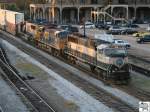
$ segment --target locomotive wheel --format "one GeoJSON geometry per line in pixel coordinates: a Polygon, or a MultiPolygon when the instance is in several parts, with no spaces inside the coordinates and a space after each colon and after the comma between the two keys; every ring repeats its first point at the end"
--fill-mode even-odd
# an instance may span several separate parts
{"type": "Polygon", "coordinates": [[[75,64],[76,62],[74,57],[70,57],[70,60],[72,64],[75,64]]]}
{"type": "Polygon", "coordinates": [[[55,50],[55,56],[58,57],[59,56],[59,52],[55,50]]]}
{"type": "Polygon", "coordinates": [[[103,80],[107,80],[108,79],[107,74],[104,70],[102,73],[102,76],[103,80]]]}
{"type": "Polygon", "coordinates": [[[90,68],[92,72],[94,72],[96,67],[92,65],[90,65],[90,68]]]}
{"type": "Polygon", "coordinates": [[[98,79],[102,78],[103,80],[103,72],[105,72],[101,69],[98,69],[98,79]]]}
{"type": "Polygon", "coordinates": [[[76,64],[75,57],[72,61],[73,64],[76,64]]]}
{"type": "Polygon", "coordinates": [[[50,47],[48,51],[51,55],[52,53],[52,49],[50,47]]]}
{"type": "Polygon", "coordinates": [[[68,55],[64,52],[62,52],[62,57],[67,60],[68,60],[68,55]]]}
{"type": "Polygon", "coordinates": [[[67,55],[67,61],[71,62],[70,61],[70,57],[71,56],[67,55]]]}
{"type": "Polygon", "coordinates": [[[56,55],[54,54],[55,52],[53,48],[51,48],[51,55],[54,56],[56,55]]]}
{"type": "Polygon", "coordinates": [[[67,59],[71,64],[72,62],[72,57],[68,55],[67,58],[67,59]]]}
{"type": "Polygon", "coordinates": [[[76,65],[76,58],[74,56],[72,61],[74,65],[75,63],[76,65]]]}

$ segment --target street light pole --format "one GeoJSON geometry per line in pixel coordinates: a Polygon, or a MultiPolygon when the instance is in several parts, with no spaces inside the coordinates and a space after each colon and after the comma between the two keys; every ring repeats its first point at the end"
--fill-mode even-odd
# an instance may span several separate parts
{"type": "Polygon", "coordinates": [[[86,37],[85,25],[85,21],[84,24],[84,37],[86,37]]]}
{"type": "Polygon", "coordinates": [[[50,0],[50,6],[51,4],[50,8],[51,6],[52,18],[52,23],[54,23],[55,19],[54,21],[55,17],[55,0],[50,0]]]}
{"type": "Polygon", "coordinates": [[[62,24],[62,0],[60,0],[60,24],[62,24]]]}
{"type": "Polygon", "coordinates": [[[83,19],[84,24],[83,27],[84,31],[84,35],[82,36],[86,37],[86,33],[85,22],[85,16],[83,19]]]}
{"type": "Polygon", "coordinates": [[[26,18],[26,9],[27,11],[26,7],[27,5],[26,2],[28,1],[24,0],[24,15],[26,18]]]}
{"type": "Polygon", "coordinates": [[[136,0],[134,0],[135,10],[134,18],[136,19],[136,0]]]}

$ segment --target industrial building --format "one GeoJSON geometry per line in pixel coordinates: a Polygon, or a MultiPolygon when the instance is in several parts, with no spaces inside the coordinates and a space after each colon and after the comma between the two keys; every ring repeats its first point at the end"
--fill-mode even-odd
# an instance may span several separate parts
{"type": "Polygon", "coordinates": [[[33,4],[30,4],[30,17],[32,20],[41,19],[45,19],[48,21],[54,21],[58,23],[76,23],[87,20],[95,21],[111,19],[119,19],[130,20],[137,19],[137,17],[139,21],[147,21],[150,17],[150,0],[45,0],[41,5],[41,1],[39,4],[38,1],[39,0],[34,0],[37,2],[33,4]]]}
{"type": "Polygon", "coordinates": [[[5,9],[10,5],[15,4],[15,0],[0,0],[0,9],[5,9]]]}

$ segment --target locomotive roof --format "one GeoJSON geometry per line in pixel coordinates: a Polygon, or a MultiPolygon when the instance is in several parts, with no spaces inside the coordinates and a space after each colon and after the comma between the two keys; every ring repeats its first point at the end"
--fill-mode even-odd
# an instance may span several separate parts
{"type": "Polygon", "coordinates": [[[108,44],[102,44],[100,45],[99,46],[98,44],[97,49],[105,49],[110,47],[110,45],[108,44]]]}
{"type": "Polygon", "coordinates": [[[58,31],[62,31],[62,29],[58,28],[47,28],[46,31],[54,31],[52,32],[58,31]]]}
{"type": "Polygon", "coordinates": [[[89,39],[92,38],[90,39],[94,38],[91,36],[84,36],[83,34],[79,33],[73,33],[68,36],[70,36],[76,38],[78,38],[89,39]]]}
{"type": "Polygon", "coordinates": [[[113,35],[103,34],[96,34],[93,36],[87,35],[89,36],[84,36],[83,34],[79,33],[74,33],[69,35],[72,37],[77,38],[89,39],[94,40],[100,40],[108,42],[110,42],[110,43],[114,41],[113,39],[114,39],[113,35]]]}
{"type": "Polygon", "coordinates": [[[99,41],[102,41],[108,43],[113,43],[114,42],[114,38],[113,35],[103,34],[95,34],[94,36],[94,40],[95,39],[99,41]]]}
{"type": "Polygon", "coordinates": [[[79,33],[72,33],[74,34],[71,34],[68,36],[79,39],[81,38],[82,39],[87,39],[92,41],[96,43],[96,45],[104,44],[107,43],[105,44],[110,44],[114,42],[114,38],[113,35],[103,34],[96,34],[93,36],[86,36],[86,38],[83,34],[79,33]]]}
{"type": "Polygon", "coordinates": [[[113,44],[100,44],[102,45],[98,45],[97,48],[98,49],[105,49],[109,48],[116,49],[122,49],[126,50],[124,47],[113,44]]]}
{"type": "Polygon", "coordinates": [[[66,32],[68,31],[58,28],[49,28],[44,31],[57,33],[62,32],[66,32]]]}

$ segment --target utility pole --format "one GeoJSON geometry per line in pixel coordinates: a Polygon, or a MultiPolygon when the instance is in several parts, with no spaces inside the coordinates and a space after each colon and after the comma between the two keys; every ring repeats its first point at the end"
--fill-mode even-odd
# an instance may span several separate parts
{"type": "Polygon", "coordinates": [[[83,36],[86,37],[86,33],[85,22],[85,17],[81,20],[83,20],[83,25],[84,23],[83,30],[84,30],[83,33],[84,33],[83,36]]]}
{"type": "Polygon", "coordinates": [[[136,7],[136,3],[137,5],[136,0],[134,0],[135,10],[134,15],[134,19],[136,19],[136,12],[137,14],[136,9],[137,11],[136,7]]]}
{"type": "Polygon", "coordinates": [[[26,16],[26,11],[25,10],[27,10],[26,7],[26,2],[28,1],[24,0],[24,15],[26,16]]]}
{"type": "Polygon", "coordinates": [[[55,0],[51,0],[51,4],[52,14],[52,23],[56,22],[55,21],[55,5],[56,1],[55,0]]]}
{"type": "Polygon", "coordinates": [[[62,0],[60,0],[60,24],[62,24],[62,0]]]}

